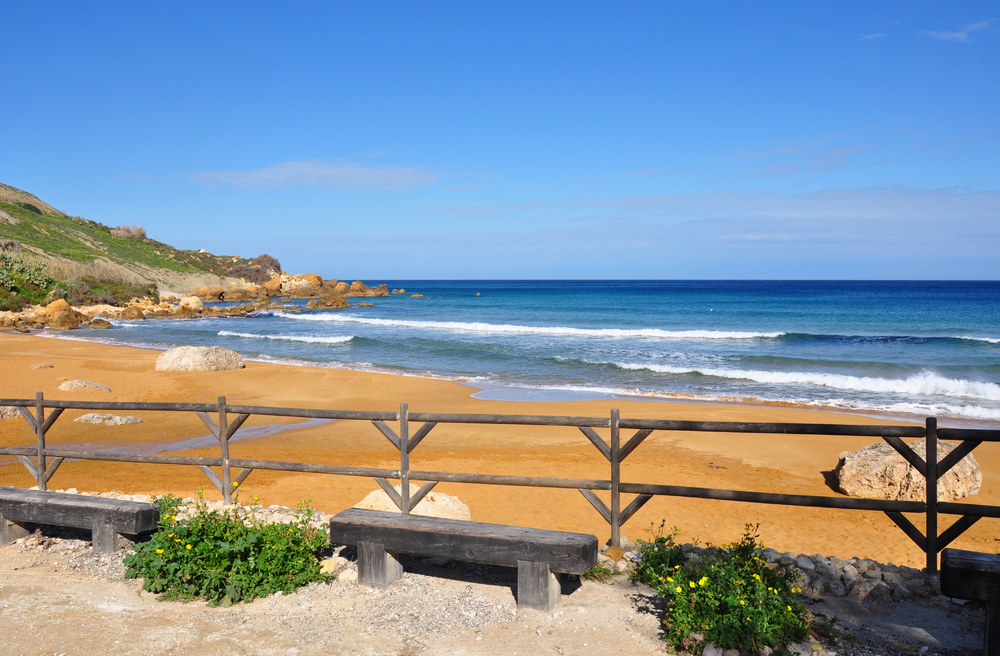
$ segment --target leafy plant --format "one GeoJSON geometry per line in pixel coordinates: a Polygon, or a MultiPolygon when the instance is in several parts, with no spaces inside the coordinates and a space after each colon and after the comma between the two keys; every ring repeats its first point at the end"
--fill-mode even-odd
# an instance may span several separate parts
{"type": "Polygon", "coordinates": [[[604,583],[609,582],[614,575],[613,571],[600,565],[595,565],[582,575],[585,579],[597,582],[604,583]]]}
{"type": "Polygon", "coordinates": [[[664,536],[665,519],[655,531],[653,541],[640,541],[638,551],[640,558],[631,575],[631,579],[655,587],[659,581],[663,572],[673,572],[676,566],[686,562],[686,554],[674,541],[680,529],[673,526],[670,534],[664,536]]]}
{"type": "Polygon", "coordinates": [[[169,495],[155,499],[161,508],[160,528],[147,543],[136,544],[124,562],[127,567],[126,578],[144,578],[143,589],[160,595],[161,600],[189,600],[203,597],[212,606],[228,606],[241,601],[245,602],[280,591],[288,593],[313,581],[329,581],[330,575],[321,573],[318,555],[328,542],[327,530],[309,525],[312,512],[307,503],[300,503],[294,522],[287,524],[263,524],[249,511],[237,504],[222,511],[209,511],[203,497],[196,502],[195,513],[188,519],[178,520],[175,514],[181,500],[169,495]]]}
{"type": "Polygon", "coordinates": [[[802,590],[792,587],[795,575],[791,571],[771,568],[763,559],[756,526],[747,524],[741,541],[732,545],[719,547],[708,545],[701,554],[685,560],[683,552],[672,542],[677,530],[669,536],[662,535],[640,548],[641,560],[636,578],[652,585],[669,603],[664,623],[664,637],[674,648],[700,652],[705,643],[712,643],[723,649],[737,649],[742,653],[753,653],[765,647],[780,648],[805,637],[809,626],[808,611],[796,595],[802,590]]]}
{"type": "Polygon", "coordinates": [[[25,305],[41,302],[45,297],[53,281],[46,273],[43,265],[36,261],[19,256],[9,252],[0,251],[0,310],[19,310],[25,305]]]}

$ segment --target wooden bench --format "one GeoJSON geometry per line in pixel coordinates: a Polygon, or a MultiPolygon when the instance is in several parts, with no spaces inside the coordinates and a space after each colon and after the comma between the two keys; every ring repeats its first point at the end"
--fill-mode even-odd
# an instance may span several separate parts
{"type": "Polygon", "coordinates": [[[93,551],[101,553],[109,553],[117,550],[120,535],[131,538],[157,530],[159,518],[159,508],[156,504],[7,487],[0,487],[0,546],[4,546],[19,538],[27,536],[29,531],[23,525],[28,523],[65,526],[92,530],[93,551]]]}
{"type": "Polygon", "coordinates": [[[946,548],[941,553],[941,594],[954,598],[983,602],[987,604],[984,650],[987,656],[1000,656],[1000,555],[990,554],[946,548]]]}
{"type": "Polygon", "coordinates": [[[359,583],[385,588],[402,575],[402,565],[391,555],[399,553],[439,557],[462,561],[517,567],[518,573],[516,598],[518,607],[550,611],[561,599],[561,587],[556,573],[584,573],[596,564],[598,543],[594,535],[536,529],[351,508],[330,519],[330,539],[332,544],[354,545],[358,551],[359,583]]]}

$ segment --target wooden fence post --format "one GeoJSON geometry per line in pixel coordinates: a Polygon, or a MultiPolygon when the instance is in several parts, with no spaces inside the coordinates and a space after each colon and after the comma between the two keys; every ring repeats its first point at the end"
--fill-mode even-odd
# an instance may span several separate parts
{"type": "Polygon", "coordinates": [[[45,474],[47,468],[46,463],[46,457],[44,453],[45,445],[44,413],[43,402],[44,398],[42,392],[36,392],[36,425],[37,451],[36,474],[38,489],[43,491],[47,489],[47,480],[45,474]]]}
{"type": "Polygon", "coordinates": [[[221,454],[222,482],[222,492],[224,505],[232,505],[232,482],[230,466],[230,458],[228,438],[228,421],[225,396],[219,396],[218,401],[218,436],[221,454]]]}
{"type": "Polygon", "coordinates": [[[929,574],[938,572],[938,549],[937,545],[938,529],[937,497],[938,479],[937,438],[937,417],[928,417],[925,424],[926,430],[926,477],[926,517],[925,536],[926,569],[929,574]]]}
{"type": "Polygon", "coordinates": [[[409,441],[408,418],[408,404],[400,404],[399,418],[400,424],[399,430],[400,470],[400,478],[401,488],[400,492],[401,502],[401,510],[402,514],[406,515],[410,514],[409,464],[409,441]]]}
{"type": "Polygon", "coordinates": [[[620,470],[620,412],[617,408],[611,410],[610,444],[611,464],[611,546],[620,547],[620,524],[621,506],[620,485],[621,481],[620,470]]]}

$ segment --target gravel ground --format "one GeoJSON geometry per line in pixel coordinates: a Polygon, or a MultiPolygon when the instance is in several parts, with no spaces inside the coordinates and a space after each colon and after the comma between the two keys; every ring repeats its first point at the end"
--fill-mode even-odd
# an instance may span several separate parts
{"type": "MultiPolygon", "coordinates": [[[[123,579],[125,547],[115,554],[94,554],[85,531],[46,527],[0,550],[0,626],[4,626],[0,654],[197,654],[233,656],[335,654],[668,654],[658,632],[664,609],[650,588],[629,582],[624,574],[612,577],[610,582],[564,581],[564,598],[552,614],[516,609],[514,591],[517,570],[430,558],[402,557],[406,574],[386,591],[359,586],[349,549],[330,560],[339,568],[332,584],[312,584],[291,595],[278,595],[230,608],[209,608],[203,603],[160,602],[141,589],[141,581],[123,579]]],[[[837,618],[832,631],[821,631],[815,649],[836,656],[981,654],[985,610],[978,603],[961,605],[939,596],[901,602],[864,602],[846,597],[829,597],[809,604],[814,614],[837,618]]],[[[266,510],[278,520],[283,511],[273,508],[266,510]]]]}

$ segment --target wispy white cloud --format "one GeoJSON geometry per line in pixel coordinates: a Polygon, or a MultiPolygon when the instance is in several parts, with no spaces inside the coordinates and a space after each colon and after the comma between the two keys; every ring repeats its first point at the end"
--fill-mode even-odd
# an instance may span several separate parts
{"type": "Polygon", "coordinates": [[[737,150],[734,154],[742,172],[753,176],[766,177],[787,175],[820,174],[835,170],[850,168],[858,164],[862,157],[871,154],[880,145],[874,142],[861,140],[855,135],[828,134],[809,138],[785,140],[770,144],[762,148],[737,150]]]}
{"type": "Polygon", "coordinates": [[[982,21],[968,25],[961,29],[950,31],[923,31],[919,32],[920,35],[939,40],[947,40],[964,42],[968,40],[971,33],[976,31],[990,28],[993,22],[992,18],[991,20],[982,21]]]}
{"type": "Polygon", "coordinates": [[[680,220],[731,219],[784,219],[801,221],[855,219],[870,221],[889,220],[923,220],[938,221],[943,227],[956,220],[986,221],[995,222],[1000,215],[1000,191],[963,191],[951,188],[925,189],[893,187],[854,189],[835,189],[789,194],[784,194],[755,190],[742,190],[649,196],[637,196],[595,200],[577,205],[579,209],[611,210],[629,214],[680,220]]]}
{"type": "Polygon", "coordinates": [[[354,192],[363,191],[406,191],[439,181],[438,173],[420,167],[376,166],[344,161],[307,160],[287,162],[251,171],[200,171],[192,175],[193,181],[208,185],[221,185],[243,190],[269,190],[293,187],[324,187],[354,192]]]}
{"type": "Polygon", "coordinates": [[[884,38],[884,33],[873,33],[871,34],[864,34],[859,36],[859,40],[872,40],[884,38]]]}

